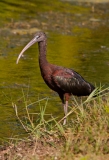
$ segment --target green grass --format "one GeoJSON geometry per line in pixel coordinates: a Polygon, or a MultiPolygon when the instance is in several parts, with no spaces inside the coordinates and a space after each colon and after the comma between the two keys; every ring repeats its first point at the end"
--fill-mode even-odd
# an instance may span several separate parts
{"type": "Polygon", "coordinates": [[[40,103],[41,100],[39,100],[40,109],[40,113],[29,113],[28,105],[25,98],[23,94],[25,109],[25,116],[21,117],[19,116],[16,104],[12,104],[15,111],[16,117],[25,131],[29,135],[25,138],[21,139],[14,138],[10,138],[8,149],[5,155],[2,152],[2,156],[6,156],[11,160],[15,159],[32,160],[42,159],[51,160],[59,159],[60,160],[98,160],[102,159],[103,160],[108,160],[109,154],[109,97],[108,88],[106,89],[101,88],[95,90],[87,99],[79,102],[76,98],[73,98],[72,107],[69,112],[67,116],[67,125],[63,126],[62,123],[63,119],[59,120],[59,121],[51,115],[46,114],[46,108],[48,104],[48,98],[46,101],[45,106],[41,106],[40,103]],[[92,97],[97,94],[100,93],[99,97],[92,97]]]}

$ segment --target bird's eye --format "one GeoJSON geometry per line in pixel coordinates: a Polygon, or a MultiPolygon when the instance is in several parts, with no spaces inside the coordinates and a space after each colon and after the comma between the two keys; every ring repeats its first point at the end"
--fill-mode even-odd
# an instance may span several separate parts
{"type": "Polygon", "coordinates": [[[37,35],[36,38],[37,39],[41,36],[37,35]]]}

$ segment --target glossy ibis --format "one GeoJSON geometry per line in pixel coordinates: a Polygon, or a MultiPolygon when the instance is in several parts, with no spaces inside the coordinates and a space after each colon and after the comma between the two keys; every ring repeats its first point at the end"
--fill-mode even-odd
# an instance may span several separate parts
{"type": "MultiPolygon", "coordinates": [[[[35,43],[38,42],[39,54],[39,63],[41,74],[45,82],[48,86],[48,87],[57,92],[62,102],[64,107],[64,111],[65,115],[65,117],[67,114],[68,106],[68,101],[70,97],[72,94],[78,96],[88,96],[95,88],[92,84],[84,80],[84,78],[72,69],[70,69],[55,65],[49,63],[46,58],[46,53],[47,39],[46,34],[42,32],[37,32],[39,33],[36,33],[34,38],[26,45],[19,55],[17,61],[17,63],[24,52],[31,46],[35,43]]],[[[66,117],[65,118],[63,123],[65,126],[66,122],[66,117]]]]}

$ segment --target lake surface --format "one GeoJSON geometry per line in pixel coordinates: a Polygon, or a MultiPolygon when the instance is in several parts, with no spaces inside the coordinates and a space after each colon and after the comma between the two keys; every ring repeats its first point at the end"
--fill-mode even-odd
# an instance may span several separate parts
{"type": "Polygon", "coordinates": [[[20,60],[19,64],[16,66],[16,60],[19,54],[22,49],[33,37],[36,32],[40,30],[45,32],[48,38],[47,55],[48,62],[70,68],[72,68],[78,72],[88,81],[98,86],[103,85],[105,87],[109,86],[109,3],[102,2],[104,3],[96,3],[68,1],[55,0],[55,2],[51,1],[39,0],[32,0],[25,3],[25,0],[19,0],[18,2],[13,0],[2,0],[0,3],[0,18],[1,16],[0,25],[0,86],[1,90],[0,97],[0,139],[1,141],[5,138],[13,137],[15,135],[20,135],[25,133],[17,120],[13,108],[13,104],[16,104],[18,106],[18,110],[19,116],[23,116],[24,112],[24,102],[26,101],[28,105],[37,102],[33,105],[30,105],[29,108],[30,112],[36,112],[40,111],[40,105],[44,106],[47,100],[45,98],[50,98],[48,101],[46,112],[60,118],[63,116],[63,110],[60,99],[57,94],[50,90],[45,84],[40,74],[39,66],[38,61],[38,48],[37,44],[36,44],[26,51],[24,55],[20,60]],[[39,105],[38,100],[42,100],[39,105]]]}

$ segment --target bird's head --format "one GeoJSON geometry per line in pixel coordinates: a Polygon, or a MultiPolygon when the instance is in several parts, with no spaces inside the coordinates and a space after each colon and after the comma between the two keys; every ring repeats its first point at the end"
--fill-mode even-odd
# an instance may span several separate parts
{"type": "Polygon", "coordinates": [[[34,37],[23,49],[20,53],[17,59],[16,63],[18,64],[19,60],[23,54],[28,48],[34,44],[34,43],[39,42],[46,40],[46,36],[44,32],[37,32],[34,37]]]}

